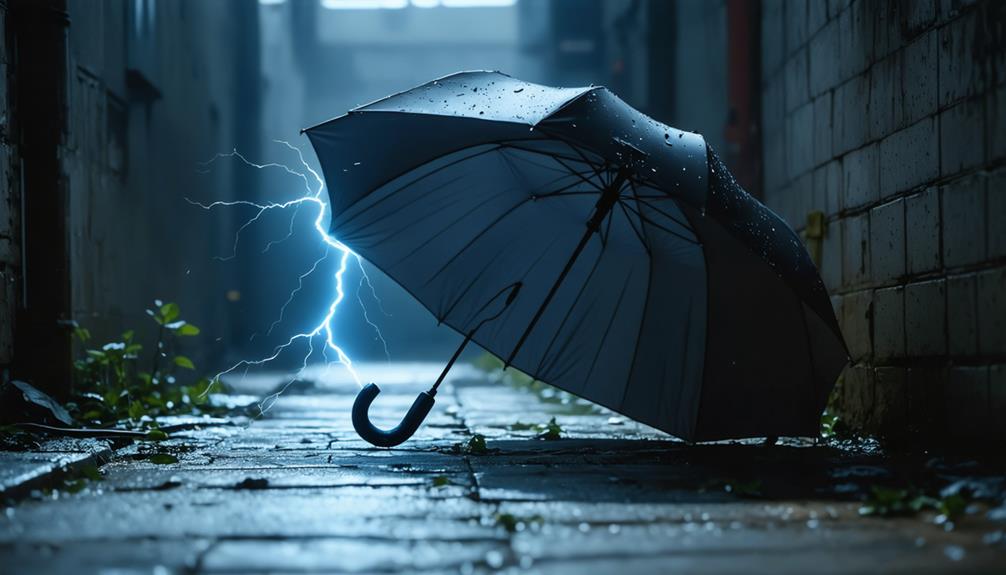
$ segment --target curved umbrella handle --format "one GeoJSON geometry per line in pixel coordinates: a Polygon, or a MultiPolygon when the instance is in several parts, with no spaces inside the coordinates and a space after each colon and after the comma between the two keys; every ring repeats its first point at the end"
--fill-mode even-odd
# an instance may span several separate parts
{"type": "Polygon", "coordinates": [[[357,395],[352,410],[352,422],[355,429],[362,439],[378,447],[392,447],[402,443],[410,438],[417,430],[431,410],[435,402],[434,396],[428,392],[420,393],[399,425],[389,430],[383,430],[373,425],[369,419],[369,407],[381,390],[375,383],[369,383],[357,395]]]}

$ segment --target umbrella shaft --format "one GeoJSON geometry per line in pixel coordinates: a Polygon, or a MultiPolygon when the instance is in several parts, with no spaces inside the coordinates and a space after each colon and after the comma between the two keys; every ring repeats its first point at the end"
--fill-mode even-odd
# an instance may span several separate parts
{"type": "Polygon", "coordinates": [[[626,179],[626,174],[621,169],[615,179],[604,191],[595,206],[595,210],[591,218],[587,223],[587,229],[556,280],[513,350],[504,363],[504,369],[510,365],[551,301],[578,258],[595,232],[599,230],[601,224],[608,215],[619,198],[622,185],[626,179]]]}

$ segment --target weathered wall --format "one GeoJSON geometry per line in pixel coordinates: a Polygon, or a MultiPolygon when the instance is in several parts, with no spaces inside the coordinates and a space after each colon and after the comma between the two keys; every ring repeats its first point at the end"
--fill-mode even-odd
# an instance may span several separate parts
{"type": "Polygon", "coordinates": [[[903,436],[913,429],[956,436],[1006,438],[1006,227],[1006,93],[1003,50],[1006,43],[1006,3],[996,1],[914,0],[908,3],[891,0],[764,0],[762,16],[764,200],[797,229],[805,230],[809,215],[820,211],[827,224],[822,238],[807,237],[831,294],[855,364],[845,372],[835,401],[850,422],[864,430],[903,436]]]}
{"type": "Polygon", "coordinates": [[[13,357],[14,319],[19,299],[20,273],[20,187],[19,152],[10,129],[10,101],[8,95],[8,74],[10,67],[6,33],[7,2],[0,2],[0,380],[6,379],[13,357]]]}
{"type": "MultiPolygon", "coordinates": [[[[203,174],[198,162],[237,147],[254,155],[257,143],[259,73],[257,2],[203,2],[195,0],[68,0],[50,11],[66,41],[67,49],[59,54],[67,86],[53,107],[63,121],[55,131],[40,123],[45,114],[25,114],[26,102],[8,104],[28,73],[44,66],[21,46],[31,38],[33,22],[12,20],[0,23],[0,31],[8,35],[0,47],[0,235],[0,371],[14,363],[14,374],[59,395],[69,388],[68,377],[38,376],[45,371],[35,364],[63,362],[25,339],[26,323],[15,319],[33,288],[22,283],[22,269],[55,264],[26,258],[20,230],[26,227],[25,247],[47,242],[64,246],[69,268],[69,307],[59,312],[59,320],[76,320],[89,328],[100,342],[133,328],[153,334],[144,311],[155,298],[180,302],[186,318],[201,326],[205,334],[191,355],[223,362],[223,351],[242,316],[231,309],[225,293],[238,287],[240,269],[236,263],[215,261],[212,256],[230,253],[235,231],[234,214],[226,211],[209,214],[186,203],[186,197],[205,202],[237,198],[256,199],[253,183],[226,162],[203,174]],[[21,178],[19,146],[31,132],[58,132],[51,156],[61,191],[56,201],[65,215],[66,229],[21,226],[21,199],[40,197],[40,190],[21,178]],[[10,66],[17,53],[20,70],[10,66]],[[11,347],[20,346],[16,362],[11,347]]],[[[69,331],[49,320],[32,327],[64,341],[69,331]]],[[[19,16],[38,12],[28,0],[16,0],[19,16]]],[[[8,16],[7,3],[0,0],[0,16],[8,16]]]]}

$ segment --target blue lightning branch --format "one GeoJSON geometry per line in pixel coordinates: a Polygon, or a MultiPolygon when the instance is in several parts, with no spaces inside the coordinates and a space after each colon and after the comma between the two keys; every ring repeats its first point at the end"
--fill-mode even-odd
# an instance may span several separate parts
{"type": "Polygon", "coordinates": [[[317,215],[313,223],[314,229],[325,246],[325,253],[304,273],[298,277],[298,284],[280,309],[279,316],[269,327],[267,336],[282,322],[286,309],[303,287],[305,279],[315,272],[320,264],[332,254],[333,250],[338,253],[339,263],[335,276],[335,297],[329,304],[322,320],[310,331],[294,334],[284,343],[275,347],[270,355],[258,359],[242,360],[217,374],[212,381],[217,382],[224,376],[242,368],[247,369],[268,364],[299,341],[307,341],[307,350],[299,370],[282,388],[262,400],[258,407],[263,414],[293,382],[300,378],[316,352],[315,340],[320,337],[325,341],[320,354],[327,364],[331,363],[329,352],[334,353],[336,362],[344,367],[358,385],[363,385],[351,359],[335,341],[333,324],[338,308],[345,298],[344,279],[351,256],[356,263],[362,275],[356,294],[366,321],[375,331],[384,348],[385,353],[390,360],[387,343],[376,324],[370,319],[360,291],[364,283],[368,286],[372,297],[376,300],[382,312],[387,315],[359,256],[351,251],[349,247],[328,234],[323,224],[328,207],[323,195],[325,184],[319,174],[306,162],[300,149],[283,140],[273,141],[297,153],[303,172],[278,162],[256,163],[249,160],[236,150],[228,153],[219,153],[209,160],[200,164],[202,170],[208,170],[211,164],[221,159],[236,159],[249,167],[261,170],[271,168],[280,169],[304,181],[305,195],[283,202],[258,203],[246,200],[222,201],[203,203],[184,198],[191,204],[207,210],[224,207],[245,206],[255,209],[254,215],[240,226],[236,232],[231,254],[217,259],[230,260],[236,256],[241,233],[268,212],[274,210],[294,209],[287,236],[269,242],[263,250],[264,254],[274,245],[290,238],[294,231],[294,222],[301,207],[308,203],[317,207],[317,215]]]}

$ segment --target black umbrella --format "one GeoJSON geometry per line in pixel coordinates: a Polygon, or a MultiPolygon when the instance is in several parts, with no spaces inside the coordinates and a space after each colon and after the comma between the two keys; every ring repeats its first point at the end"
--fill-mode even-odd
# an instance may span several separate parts
{"type": "Polygon", "coordinates": [[[360,435],[375,445],[392,446],[410,437],[432,406],[435,389],[470,340],[531,376],[689,441],[760,436],[818,434],[820,412],[848,356],[827,293],[800,239],[779,217],[743,191],[700,136],[668,127],[631,108],[604,87],[558,89],[527,83],[493,71],[455,74],[352,110],[348,114],[306,130],[319,158],[330,190],[333,234],[404,287],[438,318],[467,337],[430,391],[420,395],[400,427],[386,432],[371,425],[366,412],[380,389],[371,383],[358,395],[353,420],[360,435]]]}

